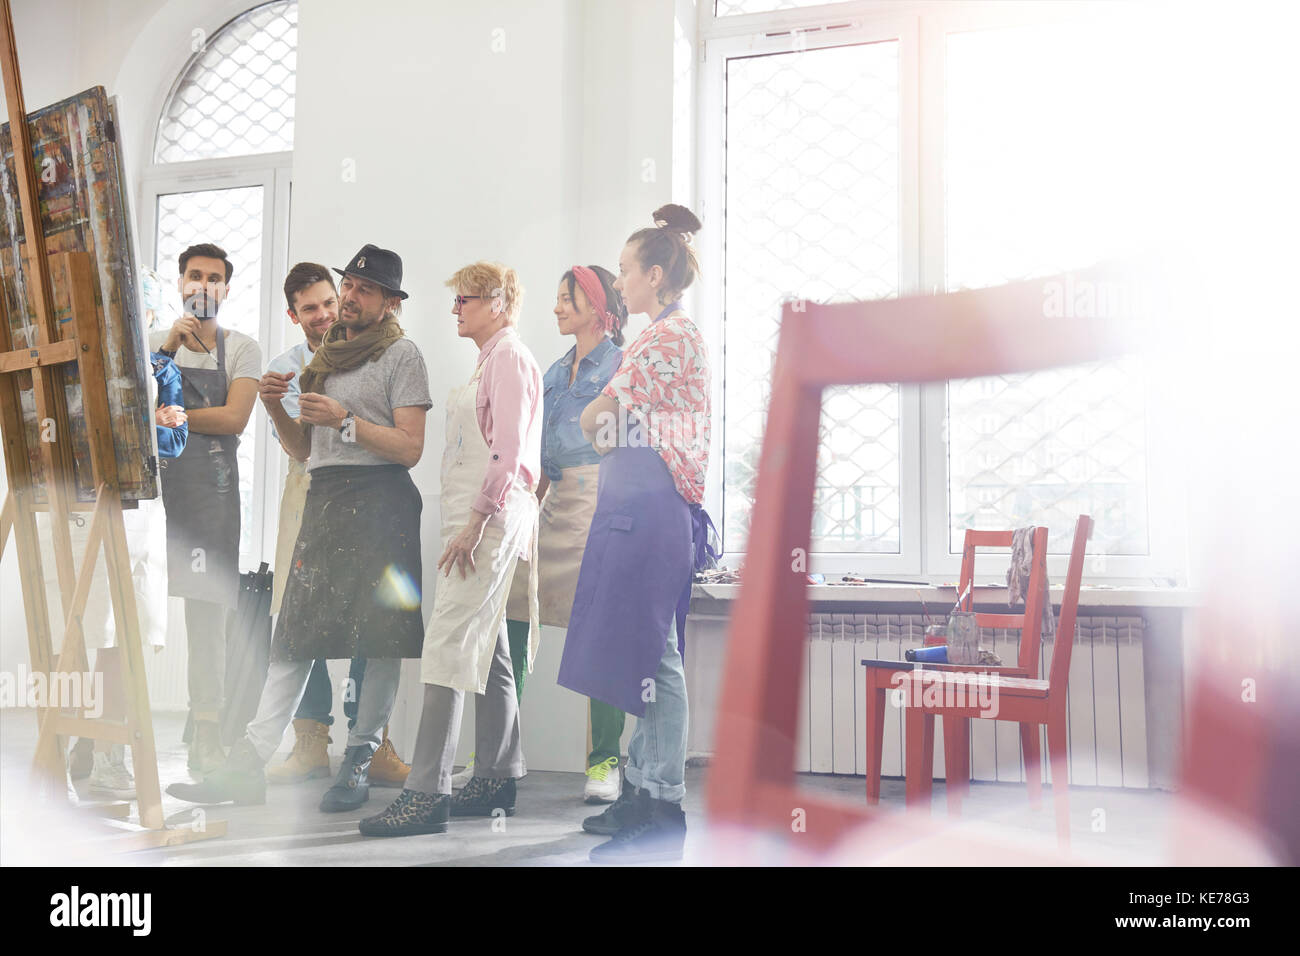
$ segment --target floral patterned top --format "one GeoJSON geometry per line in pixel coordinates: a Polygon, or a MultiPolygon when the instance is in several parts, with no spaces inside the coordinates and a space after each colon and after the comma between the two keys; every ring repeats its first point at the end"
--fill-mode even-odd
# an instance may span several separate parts
{"type": "Polygon", "coordinates": [[[704,342],[694,323],[679,312],[652,323],[625,350],[622,363],[602,392],[617,401],[630,417],[643,426],[649,441],[666,463],[679,493],[691,505],[703,502],[711,432],[710,366],[704,342]]]}

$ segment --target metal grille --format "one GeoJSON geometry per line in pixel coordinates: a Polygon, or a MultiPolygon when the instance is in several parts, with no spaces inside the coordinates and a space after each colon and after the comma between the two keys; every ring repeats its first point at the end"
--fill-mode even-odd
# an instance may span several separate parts
{"type": "MultiPolygon", "coordinates": [[[[946,205],[946,285],[949,290],[986,286],[1083,267],[1114,254],[1113,237],[1125,235],[1123,150],[1116,148],[1115,116],[1120,114],[1093,66],[1106,39],[1088,37],[1085,27],[1073,24],[958,33],[947,37],[945,161],[946,205]]],[[[1086,511],[1097,520],[1090,553],[1138,556],[1149,552],[1144,390],[1141,363],[1135,358],[1047,373],[949,382],[947,419],[950,552],[960,553],[965,528],[1003,528],[1045,523],[1052,531],[1052,551],[1068,552],[1075,516],[1086,511]]],[[[1047,311],[1043,321],[1069,321],[1047,311]]]]}
{"type": "MultiPolygon", "coordinates": [[[[730,59],[726,66],[725,319],[725,547],[743,551],[749,527],[755,477],[770,390],[770,376],[783,301],[793,298],[816,301],[877,299],[897,295],[899,270],[899,107],[897,42],[885,42],[730,59]]],[[[896,385],[833,388],[826,392],[813,533],[814,551],[899,551],[899,397],[896,385]]]]}
{"type": "Polygon", "coordinates": [[[231,21],[199,48],[172,91],[160,120],[155,145],[155,162],[164,163],[285,151],[293,149],[297,26],[297,3],[280,1],[261,5],[231,21]]]}
{"type": "Polygon", "coordinates": [[[1099,554],[1130,555],[1147,553],[1145,422],[1141,414],[1143,396],[1134,362],[1116,362],[1024,375],[950,382],[949,387],[949,467],[951,495],[950,551],[961,552],[965,528],[996,529],[1042,524],[1050,528],[1049,549],[1058,553],[1069,551],[1074,520],[1083,512],[1095,518],[1094,546],[1099,554]]]}
{"type": "MultiPolygon", "coordinates": [[[[260,318],[264,197],[261,185],[228,189],[159,195],[158,200],[155,269],[166,280],[178,275],[178,255],[190,245],[200,242],[214,242],[225,250],[234,267],[229,296],[220,309],[221,327],[237,330],[256,339],[260,337],[260,318]]],[[[252,495],[259,414],[253,414],[242,436],[238,451],[241,504],[241,553],[252,551],[252,495]]],[[[182,303],[174,281],[165,282],[166,302],[158,324],[165,329],[181,315],[182,303]]]]}
{"type": "Polygon", "coordinates": [[[715,0],[714,13],[715,17],[772,12],[782,10],[824,5],[834,2],[834,0],[715,0]]]}

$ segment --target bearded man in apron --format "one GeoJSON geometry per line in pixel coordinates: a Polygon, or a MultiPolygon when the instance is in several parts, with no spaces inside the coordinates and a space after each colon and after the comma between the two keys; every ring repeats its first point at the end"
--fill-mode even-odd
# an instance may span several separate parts
{"type": "Polygon", "coordinates": [[[427,372],[421,353],[396,320],[406,293],[401,291],[402,264],[396,253],[366,244],[340,273],[340,312],[301,377],[300,418],[291,419],[280,402],[294,373],[267,372],[258,386],[282,445],[297,459],[309,461],[310,483],[271,649],[271,661],[257,714],[223,766],[198,785],[172,784],[167,793],[194,802],[265,802],[265,765],[278,746],[303,693],[315,658],[367,658],[367,671],[345,757],[333,786],[322,796],[322,812],[352,811],[369,799],[369,767],[396,698],[401,659],[418,656],[422,643],[420,525],[421,498],[408,473],[422,455],[429,397],[427,372]]]}
{"type": "Polygon", "coordinates": [[[536,550],[538,510],[534,489],[540,470],[542,387],[540,368],[514,329],[522,294],[515,271],[499,264],[482,262],[460,269],[446,284],[457,292],[453,308],[459,336],[472,339],[480,350],[474,373],[466,387],[452,391],[448,401],[445,448],[441,470],[442,554],[435,602],[424,641],[422,671],[425,692],[412,769],[397,800],[383,812],[359,822],[362,835],[393,836],[446,832],[450,816],[514,815],[516,779],[525,773],[505,605],[518,560],[526,556],[530,562],[529,613],[532,634],[526,654],[531,669],[538,633],[536,550]],[[451,776],[466,691],[476,694],[475,776],[452,798],[451,776]]]}
{"type": "Polygon", "coordinates": [[[252,410],[261,369],[261,351],[250,337],[218,327],[217,316],[234,270],[223,249],[212,244],[190,246],[180,255],[178,284],[184,303],[184,314],[169,330],[152,333],[149,347],[172,359],[182,374],[182,402],[188,417],[189,437],[183,452],[177,458],[160,460],[161,491],[166,514],[168,594],[184,598],[188,653],[188,687],[194,727],[188,767],[199,775],[215,769],[224,761],[218,722],[224,695],[226,618],[238,602],[241,511],[237,449],[252,410]]]}
{"type": "MultiPolygon", "coordinates": [[[[278,402],[291,420],[299,416],[300,377],[338,316],[338,294],[329,268],[313,262],[299,262],[290,269],[283,285],[289,319],[305,334],[303,340],[268,363],[267,372],[290,373],[282,396],[263,395],[270,415],[278,402]]],[[[295,742],[289,758],[266,772],[269,783],[294,783],[330,775],[329,732],[332,725],[333,691],[325,659],[314,661],[304,693],[293,718],[295,742]]],[[[280,611],[311,482],[307,464],[290,456],[282,494],[275,556],[271,615],[280,611]]],[[[368,775],[372,785],[400,786],[409,771],[387,736],[373,757],[368,775]]],[[[348,674],[352,692],[345,694],[343,708],[350,730],[356,725],[357,700],[364,675],[365,659],[353,658],[348,674]]],[[[272,433],[279,439],[273,424],[272,433]]]]}

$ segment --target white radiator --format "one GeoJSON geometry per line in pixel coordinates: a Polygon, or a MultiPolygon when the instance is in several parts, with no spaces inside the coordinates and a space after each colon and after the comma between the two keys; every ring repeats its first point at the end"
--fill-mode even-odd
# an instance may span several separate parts
{"type": "MultiPolygon", "coordinates": [[[[1068,693],[1070,775],[1073,784],[1138,788],[1149,787],[1142,645],[1144,621],[1140,618],[1078,618],[1068,693]]],[[[902,660],[906,649],[922,646],[924,620],[920,615],[810,614],[799,724],[796,733],[795,771],[865,775],[863,658],[902,660]]],[[[725,666],[726,618],[693,614],[687,629],[687,672],[691,709],[691,753],[701,755],[713,752],[716,700],[725,666]]],[[[1002,721],[972,720],[970,773],[978,781],[1024,782],[1018,725],[1002,721]]],[[[882,775],[901,777],[904,742],[902,712],[891,705],[886,710],[882,775]]],[[[1008,664],[1018,657],[1018,631],[982,632],[981,645],[992,649],[1008,664]]],[[[936,724],[934,777],[943,778],[942,717],[936,724]]],[[[1042,644],[1039,675],[1046,677],[1055,643],[1049,639],[1042,644]]],[[[1040,731],[1044,781],[1050,781],[1045,730],[1040,731]]]]}

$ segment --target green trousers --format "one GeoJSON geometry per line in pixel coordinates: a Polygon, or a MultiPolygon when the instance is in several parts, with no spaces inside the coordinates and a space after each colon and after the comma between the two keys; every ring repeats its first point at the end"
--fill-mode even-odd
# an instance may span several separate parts
{"type": "MultiPolygon", "coordinates": [[[[592,750],[588,757],[587,766],[592,767],[610,758],[620,758],[620,745],[625,723],[625,712],[601,701],[589,699],[592,745],[592,750]]],[[[527,670],[529,623],[525,621],[506,620],[517,698],[521,702],[527,670]]]]}

